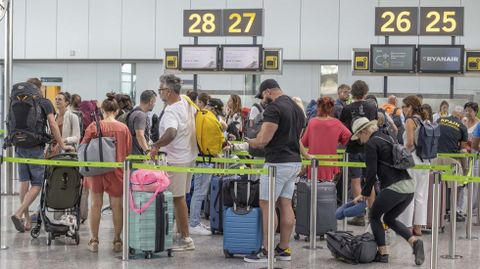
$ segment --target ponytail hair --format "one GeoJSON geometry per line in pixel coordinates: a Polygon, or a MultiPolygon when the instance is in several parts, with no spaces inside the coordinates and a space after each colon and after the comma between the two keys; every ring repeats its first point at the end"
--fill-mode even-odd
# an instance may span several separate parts
{"type": "Polygon", "coordinates": [[[332,98],[327,96],[323,97],[322,97],[317,100],[317,116],[321,117],[330,116],[331,116],[334,108],[334,102],[332,98]]]}
{"type": "Polygon", "coordinates": [[[107,99],[106,99],[103,101],[101,106],[104,111],[107,112],[117,112],[120,108],[118,103],[115,98],[115,94],[113,93],[107,93],[107,99]]]}
{"type": "Polygon", "coordinates": [[[430,120],[428,121],[433,122],[433,112],[432,107],[428,104],[423,104],[421,107],[421,116],[423,120],[430,120]]]}

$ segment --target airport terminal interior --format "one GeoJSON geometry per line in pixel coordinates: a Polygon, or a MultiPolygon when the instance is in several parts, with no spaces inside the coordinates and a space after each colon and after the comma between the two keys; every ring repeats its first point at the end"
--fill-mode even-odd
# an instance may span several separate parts
{"type": "Polygon", "coordinates": [[[1,68],[0,143],[5,146],[0,161],[0,269],[31,268],[295,268],[417,268],[480,269],[480,111],[480,0],[33,0],[0,0],[0,64],[1,68]],[[378,230],[369,223],[370,213],[382,205],[367,203],[363,188],[371,176],[367,151],[349,151],[355,143],[367,144],[362,136],[383,132],[395,142],[383,141],[391,148],[393,165],[385,164],[379,151],[373,187],[378,199],[387,192],[412,196],[410,205],[397,214],[409,242],[385,225],[387,247],[378,245],[378,230]],[[339,211],[353,200],[364,206],[357,215],[339,217],[339,211]],[[98,139],[96,117],[118,129],[107,129],[106,140],[98,139]],[[288,217],[279,216],[282,229],[275,233],[266,216],[287,213],[288,217]],[[380,172],[381,166],[409,177],[398,179],[380,172]],[[352,259],[343,257],[348,246],[358,250],[352,259]],[[395,158],[408,158],[412,165],[399,167],[395,158]],[[104,159],[102,145],[110,146],[113,153],[104,159]],[[58,212],[48,211],[54,201],[62,203],[58,212]],[[362,101],[359,112],[344,109],[362,101]],[[319,127],[325,118],[339,124],[319,127]],[[99,227],[97,222],[98,200],[102,201],[99,227]],[[279,200],[272,207],[274,186],[279,200]],[[410,224],[403,223],[405,213],[411,214],[410,224]],[[314,242],[307,237],[312,232],[319,234],[314,242]],[[347,231],[350,239],[336,242],[347,231]],[[280,105],[283,94],[292,97],[280,105]],[[100,153],[100,159],[92,158],[90,152],[100,153]],[[419,255],[418,242],[423,242],[423,252],[419,255]],[[316,175],[318,190],[311,188],[316,175]],[[371,119],[365,109],[375,109],[371,119]],[[397,144],[404,151],[396,156],[397,144]],[[270,169],[277,164],[288,169],[270,169]],[[411,179],[415,184],[397,184],[411,179]],[[370,240],[357,238],[368,233],[370,240]],[[180,110],[176,102],[189,107],[180,110]],[[62,206],[71,199],[72,207],[62,206]],[[309,189],[301,193],[301,185],[309,189]],[[249,202],[239,202],[245,196],[249,202]]]}

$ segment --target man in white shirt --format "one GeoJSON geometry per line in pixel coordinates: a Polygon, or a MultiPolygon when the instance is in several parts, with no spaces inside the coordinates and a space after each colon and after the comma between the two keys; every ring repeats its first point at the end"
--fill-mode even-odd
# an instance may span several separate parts
{"type": "MultiPolygon", "coordinates": [[[[195,167],[195,159],[198,154],[197,147],[195,125],[195,109],[184,99],[180,97],[181,79],[172,74],[170,75],[162,75],[160,78],[160,96],[167,106],[161,119],[159,126],[160,139],[152,146],[151,155],[153,158],[159,149],[166,153],[166,158],[169,166],[188,167],[195,167]]],[[[185,194],[190,191],[192,177],[192,173],[168,173],[171,183],[168,189],[173,195],[177,230],[180,236],[174,243],[172,250],[179,251],[194,250],[195,248],[192,238],[189,235],[188,211],[185,198],[185,194]]]]}

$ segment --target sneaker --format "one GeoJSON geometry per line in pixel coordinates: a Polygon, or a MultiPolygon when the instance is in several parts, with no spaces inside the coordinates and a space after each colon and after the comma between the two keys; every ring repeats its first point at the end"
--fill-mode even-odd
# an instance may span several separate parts
{"type": "Polygon", "coordinates": [[[266,250],[267,249],[262,248],[262,250],[256,254],[246,256],[245,258],[244,256],[244,261],[248,263],[264,263],[268,262],[268,254],[266,250]]]}
{"type": "Polygon", "coordinates": [[[464,216],[460,213],[457,212],[456,219],[457,222],[465,222],[466,219],[465,216],[464,216]]]}
{"type": "Polygon", "coordinates": [[[356,216],[358,217],[353,217],[353,218],[347,221],[348,226],[349,225],[356,226],[364,226],[366,225],[365,216],[356,216]]]}
{"type": "Polygon", "coordinates": [[[209,231],[211,231],[211,227],[208,226],[202,223],[198,224],[205,229],[209,231]]]}
{"type": "Polygon", "coordinates": [[[180,238],[177,240],[172,248],[172,251],[179,252],[193,250],[195,250],[195,246],[192,238],[190,237],[183,237],[185,238],[180,238]]]}
{"type": "Polygon", "coordinates": [[[278,244],[275,249],[275,255],[276,259],[280,260],[281,261],[291,261],[291,248],[281,249],[278,244]]]}
{"type": "Polygon", "coordinates": [[[389,255],[388,254],[382,255],[378,252],[377,252],[375,257],[374,262],[381,263],[388,263],[389,257],[389,255]]]}
{"type": "Polygon", "coordinates": [[[207,236],[212,235],[212,232],[208,230],[203,226],[200,224],[194,227],[190,226],[189,229],[189,233],[192,235],[200,235],[207,236]]]}
{"type": "Polygon", "coordinates": [[[417,239],[413,244],[413,253],[415,257],[415,264],[417,265],[421,265],[423,264],[425,259],[423,242],[421,239],[417,239]]]}

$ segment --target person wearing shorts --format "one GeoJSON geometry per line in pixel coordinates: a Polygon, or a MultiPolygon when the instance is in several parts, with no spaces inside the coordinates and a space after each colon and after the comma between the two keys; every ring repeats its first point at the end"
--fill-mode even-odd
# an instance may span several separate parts
{"type": "MultiPolygon", "coordinates": [[[[300,143],[300,137],[305,125],[305,118],[303,110],[288,96],[284,94],[277,82],[272,79],[266,79],[260,86],[259,92],[256,97],[261,98],[268,104],[263,113],[264,117],[262,126],[259,133],[255,139],[247,140],[250,147],[255,148],[265,148],[265,168],[273,166],[277,167],[277,172],[275,180],[275,195],[274,200],[280,208],[280,243],[276,246],[274,254],[278,260],[287,261],[291,261],[291,251],[289,244],[295,221],[295,217],[292,206],[292,199],[294,192],[294,182],[301,168],[300,143]]],[[[268,244],[268,210],[269,200],[268,189],[269,181],[268,176],[262,175],[260,179],[260,206],[262,211],[263,231],[263,248],[257,253],[244,258],[244,262],[267,262],[269,254],[265,248],[268,244]]]]}
{"type": "MultiPolygon", "coordinates": [[[[88,244],[88,249],[94,253],[98,252],[99,238],[99,231],[104,193],[105,191],[109,196],[110,206],[112,210],[112,214],[114,230],[114,237],[112,245],[113,252],[122,252],[123,243],[120,237],[123,229],[123,205],[122,201],[123,191],[123,169],[115,169],[115,170],[101,175],[85,177],[86,183],[86,187],[90,189],[91,204],[89,218],[91,238],[88,244]]],[[[111,137],[115,138],[116,144],[116,162],[124,162],[127,157],[131,152],[132,148],[132,138],[128,127],[115,119],[120,109],[118,104],[115,99],[113,94],[108,94],[106,100],[104,100],[101,107],[103,112],[103,120],[100,121],[100,127],[102,132],[105,137],[111,137]]],[[[93,121],[87,128],[81,144],[87,144],[93,139],[97,137],[97,125],[93,121]]]]}
{"type": "MultiPolygon", "coordinates": [[[[40,192],[44,181],[45,165],[18,164],[18,168],[20,187],[19,196],[21,205],[11,218],[13,224],[18,232],[22,233],[31,229],[31,219],[29,213],[29,208],[35,200],[40,192]]],[[[17,83],[12,88],[29,87],[34,87],[39,90],[40,97],[37,101],[41,108],[42,116],[42,122],[43,130],[39,130],[38,134],[47,134],[47,123],[50,128],[51,133],[61,149],[66,150],[74,149],[70,146],[66,146],[62,138],[54,116],[54,109],[52,103],[47,99],[43,98],[42,90],[40,92],[41,82],[38,78],[33,78],[24,83],[17,83]]],[[[20,158],[43,159],[44,155],[45,143],[40,143],[37,145],[26,148],[16,146],[16,156],[20,158]]],[[[27,116],[21,111],[17,111],[14,116],[16,119],[26,119],[27,116]]],[[[9,113],[14,113],[12,109],[9,113]]]]}
{"type": "MultiPolygon", "coordinates": [[[[164,110],[159,126],[160,139],[151,147],[151,155],[153,159],[159,150],[165,152],[167,163],[172,166],[194,168],[198,152],[196,139],[195,122],[195,108],[190,105],[185,99],[180,96],[181,83],[181,79],[172,74],[170,75],[162,75],[160,78],[160,87],[159,91],[161,99],[167,105],[164,110]]],[[[186,201],[186,193],[190,191],[192,177],[192,173],[169,173],[171,183],[168,189],[173,195],[176,222],[177,230],[180,235],[174,242],[173,251],[178,251],[195,250],[194,242],[189,233],[188,212],[186,201]]]]}

